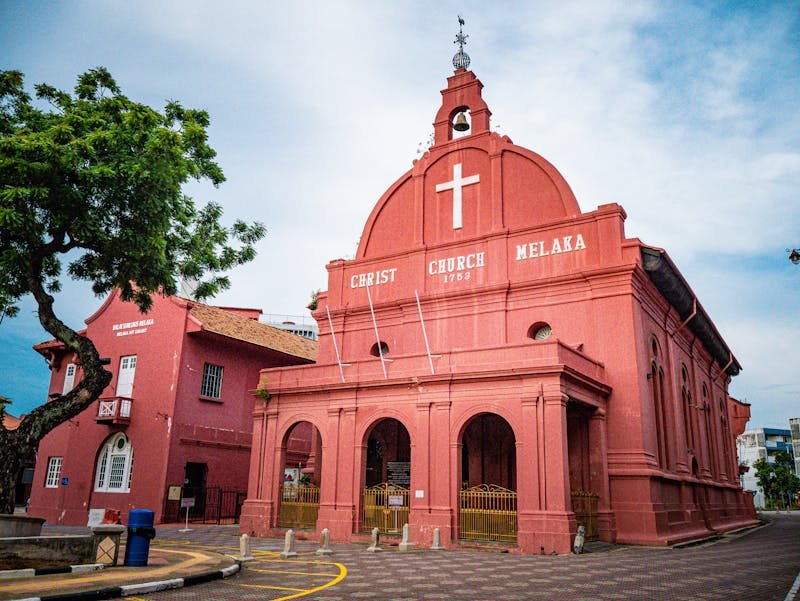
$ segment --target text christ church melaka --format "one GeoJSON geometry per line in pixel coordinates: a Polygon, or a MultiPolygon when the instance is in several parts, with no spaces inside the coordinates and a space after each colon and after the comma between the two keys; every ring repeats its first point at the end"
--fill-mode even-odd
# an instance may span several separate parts
{"type": "Polygon", "coordinates": [[[569,551],[579,524],[585,525],[588,540],[665,545],[757,523],[751,497],[741,491],[733,437],[743,430],[748,408],[727,396],[728,382],[741,368],[666,252],[625,236],[623,207],[609,203],[583,214],[567,182],[547,160],[489,129],[490,111],[481,96],[482,85],[466,64],[449,78],[435,122],[434,144],[377,202],[365,226],[355,260],[328,263],[329,285],[318,297],[319,351],[317,364],[263,370],[261,384],[272,397],[256,404],[248,497],[241,518],[241,532],[265,534],[284,528],[329,529],[332,540],[360,540],[374,527],[391,534],[408,522],[413,542],[429,547],[437,527],[445,547],[461,541],[494,541],[533,554],[569,551]]]}

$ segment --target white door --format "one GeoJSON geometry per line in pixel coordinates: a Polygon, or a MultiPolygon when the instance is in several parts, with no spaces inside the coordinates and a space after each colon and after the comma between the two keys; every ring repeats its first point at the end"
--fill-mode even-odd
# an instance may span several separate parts
{"type": "Polygon", "coordinates": [[[137,358],[136,356],[125,356],[121,358],[117,381],[116,396],[121,397],[132,397],[132,394],[137,358]]]}
{"type": "Polygon", "coordinates": [[[76,371],[76,365],[73,363],[69,363],[66,367],[65,377],[64,382],[62,393],[65,395],[73,389],[76,371]]]}

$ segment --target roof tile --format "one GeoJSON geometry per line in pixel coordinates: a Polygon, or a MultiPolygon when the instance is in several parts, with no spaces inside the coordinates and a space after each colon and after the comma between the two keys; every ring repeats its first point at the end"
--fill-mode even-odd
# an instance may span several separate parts
{"type": "Polygon", "coordinates": [[[190,309],[190,314],[196,319],[202,323],[203,330],[274,350],[283,353],[312,361],[316,361],[317,351],[317,343],[309,339],[241,316],[226,310],[197,303],[190,309]]]}

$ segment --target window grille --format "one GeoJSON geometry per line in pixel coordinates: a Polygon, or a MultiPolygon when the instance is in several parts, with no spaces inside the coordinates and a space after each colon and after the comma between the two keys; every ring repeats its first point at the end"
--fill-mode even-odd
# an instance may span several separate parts
{"type": "Polygon", "coordinates": [[[129,492],[132,474],[133,460],[133,451],[131,443],[124,434],[120,433],[113,436],[105,442],[99,457],[97,467],[97,476],[94,489],[99,492],[129,492]]]}
{"type": "Polygon", "coordinates": [[[204,397],[213,398],[220,398],[221,394],[221,387],[223,372],[223,367],[207,363],[204,366],[203,376],[200,395],[204,397]]]}
{"type": "Polygon", "coordinates": [[[123,479],[125,468],[126,459],[124,456],[116,455],[111,456],[110,473],[108,487],[110,489],[121,489],[123,484],[123,479]]]}
{"type": "Polygon", "coordinates": [[[49,459],[45,487],[50,488],[57,488],[59,484],[62,461],[62,457],[50,457],[49,459]]]}

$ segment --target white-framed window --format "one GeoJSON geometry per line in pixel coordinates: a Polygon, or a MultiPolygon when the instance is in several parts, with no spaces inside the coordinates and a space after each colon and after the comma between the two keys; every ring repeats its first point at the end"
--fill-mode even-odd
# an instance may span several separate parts
{"type": "Polygon", "coordinates": [[[62,394],[66,395],[68,393],[73,389],[74,385],[75,378],[76,372],[76,365],[73,363],[69,363],[66,367],[65,373],[64,386],[63,384],[62,394]]]}
{"type": "Polygon", "coordinates": [[[135,373],[137,362],[137,356],[124,356],[120,358],[120,364],[117,376],[116,396],[132,398],[132,393],[135,373]]]}
{"type": "Polygon", "coordinates": [[[218,399],[221,395],[221,388],[223,373],[223,367],[221,366],[205,363],[204,368],[200,395],[204,397],[218,399]]]}
{"type": "Polygon", "coordinates": [[[45,481],[45,488],[56,488],[59,486],[63,457],[50,457],[48,462],[47,473],[45,481]]]}
{"type": "Polygon", "coordinates": [[[117,433],[107,440],[101,448],[98,457],[95,485],[95,491],[102,492],[130,492],[133,463],[133,448],[128,438],[122,433],[117,433]]]}

